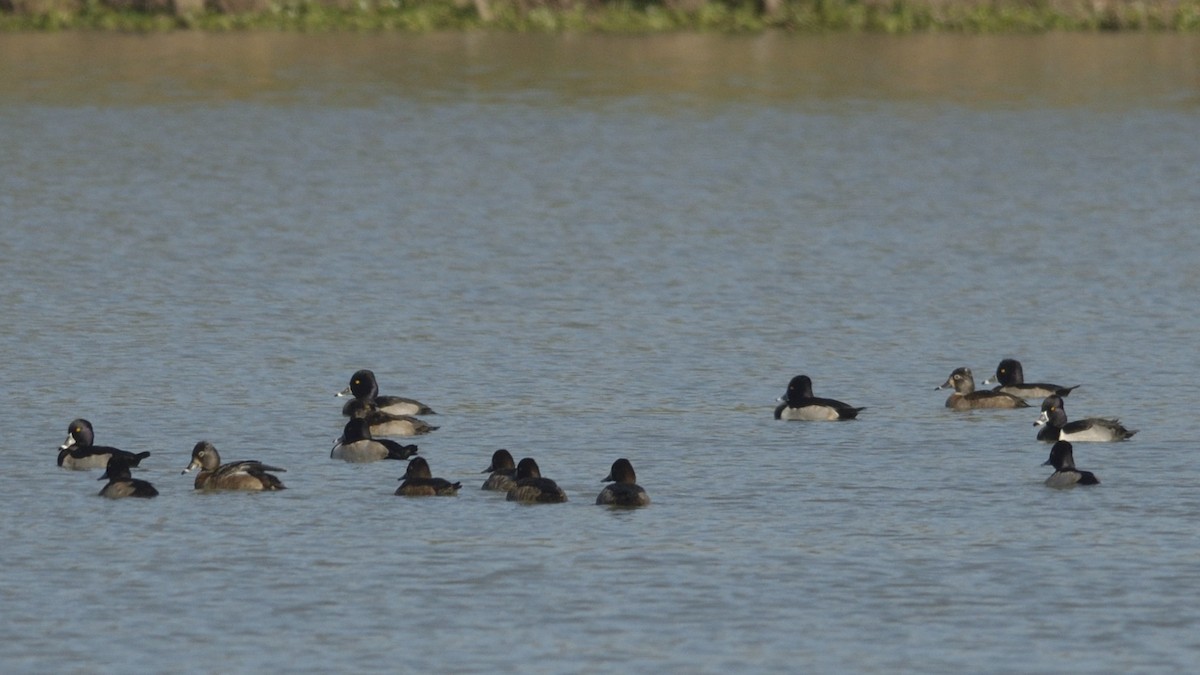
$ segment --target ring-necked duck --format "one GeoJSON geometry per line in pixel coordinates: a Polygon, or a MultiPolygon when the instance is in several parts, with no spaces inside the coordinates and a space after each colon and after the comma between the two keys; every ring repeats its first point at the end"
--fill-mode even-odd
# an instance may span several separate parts
{"type": "Polygon", "coordinates": [[[620,458],[612,464],[609,474],[604,478],[602,482],[614,481],[612,485],[607,486],[597,495],[596,504],[601,505],[626,506],[644,506],[650,504],[650,498],[644,489],[636,484],[636,474],[628,459],[620,458]]]}
{"type": "Polygon", "coordinates": [[[122,456],[116,455],[109,458],[105,473],[97,480],[106,480],[110,481],[98,492],[99,496],[115,499],[126,497],[151,498],[160,494],[148,481],[132,478],[128,459],[122,456]]]}
{"type": "Polygon", "coordinates": [[[401,479],[402,483],[394,493],[399,496],[455,496],[461,487],[461,482],[451,482],[443,478],[432,477],[430,468],[426,460],[421,457],[414,457],[409,463],[405,474],[401,479]]]}
{"type": "Polygon", "coordinates": [[[354,463],[363,463],[387,459],[406,460],[418,452],[418,445],[402,445],[389,439],[373,439],[370,427],[365,419],[350,419],[345,425],[342,436],[338,438],[331,450],[330,457],[354,463]]]}
{"type": "Polygon", "coordinates": [[[793,377],[774,412],[774,419],[811,421],[824,420],[854,420],[863,407],[853,407],[843,402],[832,399],[813,397],[811,378],[806,375],[793,377]]]}
{"type": "Polygon", "coordinates": [[[353,412],[351,419],[365,419],[369,425],[372,436],[411,436],[427,434],[439,428],[429,424],[418,418],[406,415],[396,415],[384,412],[375,408],[373,404],[369,404],[358,409],[353,412]]]}
{"type": "Polygon", "coordinates": [[[490,466],[481,473],[491,473],[480,489],[486,490],[507,492],[516,486],[516,467],[512,455],[505,449],[498,449],[493,453],[490,466]]]}
{"type": "Polygon", "coordinates": [[[353,416],[355,412],[372,403],[378,410],[395,415],[424,415],[437,414],[430,407],[416,400],[398,396],[379,396],[375,375],[371,370],[363,369],[353,374],[347,387],[336,395],[340,397],[352,395],[353,399],[345,404],[342,411],[345,416],[353,416]]]}
{"type": "Polygon", "coordinates": [[[506,497],[507,501],[514,501],[528,503],[559,503],[568,501],[566,493],[552,480],[541,476],[539,467],[533,458],[524,458],[517,465],[516,486],[509,491],[506,497]]]}
{"type": "Polygon", "coordinates": [[[109,459],[114,456],[124,457],[129,466],[138,466],[141,460],[151,455],[150,451],[134,453],[111,447],[94,445],[94,428],[88,420],[80,418],[74,420],[69,424],[67,437],[64,443],[60,446],[57,461],[58,466],[74,470],[83,470],[107,467],[109,459]]]}
{"type": "Polygon", "coordinates": [[[994,409],[1001,408],[1005,409],[1029,407],[1024,399],[1010,394],[994,391],[976,391],[972,371],[966,367],[961,367],[954,370],[945,382],[935,389],[939,390],[949,387],[953,387],[955,391],[946,400],[945,407],[957,410],[986,409],[994,409]]]}
{"type": "Polygon", "coordinates": [[[285,469],[266,465],[256,460],[244,460],[222,464],[217,449],[207,441],[201,441],[194,446],[191,461],[180,474],[185,474],[196,468],[202,469],[195,477],[194,488],[198,490],[232,490],[269,491],[286,489],[278,477],[266,472],[271,471],[285,472],[285,469]]]}
{"type": "Polygon", "coordinates": [[[1022,364],[1014,359],[1004,359],[998,364],[995,374],[984,380],[983,385],[988,385],[995,382],[1000,384],[992,390],[1028,399],[1031,398],[1042,399],[1050,395],[1067,396],[1071,391],[1079,386],[1063,387],[1054,384],[1040,383],[1024,383],[1022,364]]]}
{"type": "Polygon", "coordinates": [[[1034,426],[1044,426],[1037,434],[1037,440],[1048,442],[1061,441],[1086,442],[1106,442],[1127,440],[1137,433],[1137,430],[1127,430],[1117,419],[1103,418],[1087,418],[1068,422],[1062,398],[1053,394],[1043,401],[1039,418],[1034,422],[1034,426]]]}
{"type": "Polygon", "coordinates": [[[1045,485],[1052,487],[1071,487],[1075,485],[1095,485],[1101,483],[1092,472],[1075,469],[1072,444],[1066,441],[1057,441],[1052,448],[1048,459],[1042,466],[1049,465],[1055,467],[1055,472],[1045,480],[1045,485]]]}

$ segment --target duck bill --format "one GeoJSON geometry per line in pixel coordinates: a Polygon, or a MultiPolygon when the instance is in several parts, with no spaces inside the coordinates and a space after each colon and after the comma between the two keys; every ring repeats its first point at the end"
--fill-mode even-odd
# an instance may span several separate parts
{"type": "Polygon", "coordinates": [[[949,379],[942,384],[936,387],[935,390],[940,390],[948,388],[952,386],[952,381],[949,379]]]}
{"type": "Polygon", "coordinates": [[[1037,420],[1033,422],[1033,426],[1041,426],[1046,424],[1049,420],[1047,412],[1043,411],[1037,420]]]}
{"type": "Polygon", "coordinates": [[[59,450],[66,450],[70,448],[75,446],[76,443],[74,437],[69,434],[63,444],[59,446],[59,450]]]}
{"type": "Polygon", "coordinates": [[[343,397],[350,396],[352,393],[351,389],[348,385],[346,388],[335,394],[335,397],[343,397]]]}
{"type": "Polygon", "coordinates": [[[185,468],[181,471],[181,475],[189,473],[194,469],[200,467],[199,461],[194,457],[185,468]]]}
{"type": "Polygon", "coordinates": [[[983,385],[987,385],[992,384],[998,382],[998,378],[994,375],[989,377],[982,382],[983,385]]]}

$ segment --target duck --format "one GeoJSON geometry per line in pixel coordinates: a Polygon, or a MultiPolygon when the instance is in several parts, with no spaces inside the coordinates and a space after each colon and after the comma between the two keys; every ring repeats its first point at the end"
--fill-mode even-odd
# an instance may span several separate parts
{"type": "Polygon", "coordinates": [[[613,462],[609,473],[601,482],[613,482],[599,493],[596,500],[597,505],[627,506],[633,507],[650,505],[650,498],[644,489],[636,483],[636,475],[631,463],[627,458],[620,458],[613,462]]]}
{"type": "Polygon", "coordinates": [[[378,385],[374,372],[368,369],[360,369],[352,375],[348,386],[335,396],[339,397],[352,396],[354,397],[343,406],[342,415],[352,417],[356,411],[372,404],[380,411],[394,415],[431,415],[436,413],[433,409],[417,400],[398,396],[379,396],[378,385]]]}
{"type": "Polygon", "coordinates": [[[783,401],[775,408],[774,417],[778,420],[796,420],[807,421],[830,420],[853,420],[864,408],[851,406],[843,402],[831,399],[813,397],[812,380],[806,375],[799,375],[791,379],[784,395],[778,400],[783,401]]]}
{"type": "Polygon", "coordinates": [[[423,457],[414,457],[409,463],[405,474],[401,479],[402,483],[394,494],[398,496],[455,496],[461,487],[461,482],[451,482],[443,478],[436,478],[432,476],[428,462],[423,457]]]}
{"type": "Polygon", "coordinates": [[[1038,441],[1051,442],[1059,441],[1088,442],[1108,442],[1129,440],[1139,431],[1129,430],[1115,418],[1086,418],[1068,422],[1063,400],[1060,396],[1053,395],[1045,398],[1041,406],[1041,413],[1033,426],[1042,426],[1037,435],[1038,441]]]}
{"type": "Polygon", "coordinates": [[[972,372],[967,366],[954,369],[947,380],[936,389],[940,390],[952,386],[955,392],[946,399],[945,407],[957,410],[986,409],[1008,409],[1030,407],[1023,398],[1006,393],[994,391],[976,391],[972,372]]]}
{"type": "Polygon", "coordinates": [[[372,404],[366,404],[353,411],[350,419],[361,419],[366,420],[370,427],[370,431],[373,437],[386,436],[406,437],[427,434],[440,428],[413,416],[391,414],[378,409],[372,404]]]}
{"type": "Polygon", "coordinates": [[[1070,442],[1061,440],[1056,442],[1052,448],[1048,459],[1042,466],[1054,466],[1055,472],[1045,480],[1045,485],[1058,488],[1072,487],[1076,485],[1096,485],[1100,483],[1098,479],[1092,472],[1076,469],[1073,456],[1073,447],[1070,442]]]}
{"type": "Polygon", "coordinates": [[[284,485],[279,479],[268,471],[285,472],[285,469],[266,465],[259,461],[253,460],[236,461],[223,464],[216,448],[209,441],[200,441],[193,448],[191,461],[180,474],[186,474],[196,468],[201,468],[194,481],[194,489],[201,490],[273,491],[286,489],[284,485]]]}
{"type": "Polygon", "coordinates": [[[123,457],[128,465],[132,467],[139,466],[141,460],[149,456],[150,452],[133,453],[112,447],[94,445],[94,429],[90,421],[79,417],[69,424],[67,438],[59,448],[57,463],[59,467],[74,470],[106,469],[110,458],[116,456],[123,457]]]}
{"type": "Polygon", "coordinates": [[[516,486],[516,468],[513,457],[507,449],[498,449],[493,453],[489,467],[482,472],[490,474],[481,487],[482,490],[507,492],[516,486]]]}
{"type": "Polygon", "coordinates": [[[129,461],[126,457],[119,455],[113,455],[109,458],[105,473],[98,480],[109,480],[97,495],[113,499],[128,497],[147,498],[153,498],[159,494],[156,488],[147,481],[132,478],[129,461]]]}
{"type": "Polygon", "coordinates": [[[1006,393],[1026,399],[1042,399],[1051,395],[1066,396],[1080,385],[1068,387],[1044,383],[1024,383],[1022,364],[1017,359],[1002,359],[998,365],[994,374],[983,381],[982,385],[988,385],[996,382],[1000,384],[991,390],[1006,393]]]}
{"type": "Polygon", "coordinates": [[[343,433],[337,440],[330,453],[331,458],[353,463],[364,463],[387,459],[408,460],[420,450],[416,444],[404,445],[388,439],[374,439],[366,419],[352,418],[345,424],[343,433]]]}
{"type": "Polygon", "coordinates": [[[525,503],[560,503],[568,501],[566,493],[552,480],[541,476],[539,467],[533,458],[524,458],[517,464],[516,482],[515,486],[509,490],[506,497],[507,501],[513,501],[525,503]]]}

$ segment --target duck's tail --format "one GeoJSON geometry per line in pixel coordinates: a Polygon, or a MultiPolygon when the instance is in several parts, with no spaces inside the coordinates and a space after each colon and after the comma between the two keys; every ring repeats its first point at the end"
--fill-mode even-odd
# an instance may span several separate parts
{"type": "Polygon", "coordinates": [[[418,445],[414,444],[406,445],[401,445],[397,443],[390,443],[387,445],[388,453],[387,459],[402,460],[406,460],[417,454],[419,450],[418,445]]]}

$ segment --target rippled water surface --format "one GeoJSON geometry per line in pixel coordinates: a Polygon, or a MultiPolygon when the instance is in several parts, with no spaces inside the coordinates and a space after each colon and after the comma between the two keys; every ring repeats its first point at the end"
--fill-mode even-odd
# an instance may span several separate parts
{"type": "Polygon", "coordinates": [[[0,38],[0,343],[8,402],[0,410],[0,668],[5,672],[452,671],[1138,672],[1195,670],[1200,664],[1196,315],[1200,276],[1200,38],[1175,36],[883,37],[228,35],[127,36],[72,34],[0,38]],[[1076,462],[1101,476],[1099,488],[1048,490],[1032,410],[953,413],[933,388],[964,364],[981,380],[1009,355],[1023,360],[1027,378],[1075,385],[1069,416],[1116,415],[1140,433],[1128,444],[1076,444],[1076,462]],[[439,430],[418,440],[435,473],[466,484],[458,498],[394,498],[402,463],[343,464],[327,457],[342,422],[334,395],[360,367],[373,368],[385,393],[412,395],[436,408],[439,430]],[[92,420],[99,443],[153,453],[138,473],[162,492],[151,501],[98,499],[98,473],[58,470],[54,457],[71,418],[92,420]],[[181,472],[197,440],[209,439],[230,459],[256,458],[287,468],[280,494],[197,494],[181,472]],[[522,507],[476,488],[496,447],[534,458],[571,496],[567,505],[522,507]],[[775,422],[774,401],[797,373],[812,375],[817,393],[868,407],[854,423],[775,422]],[[630,457],[654,504],[632,512],[592,504],[613,459],[630,457]]]}

